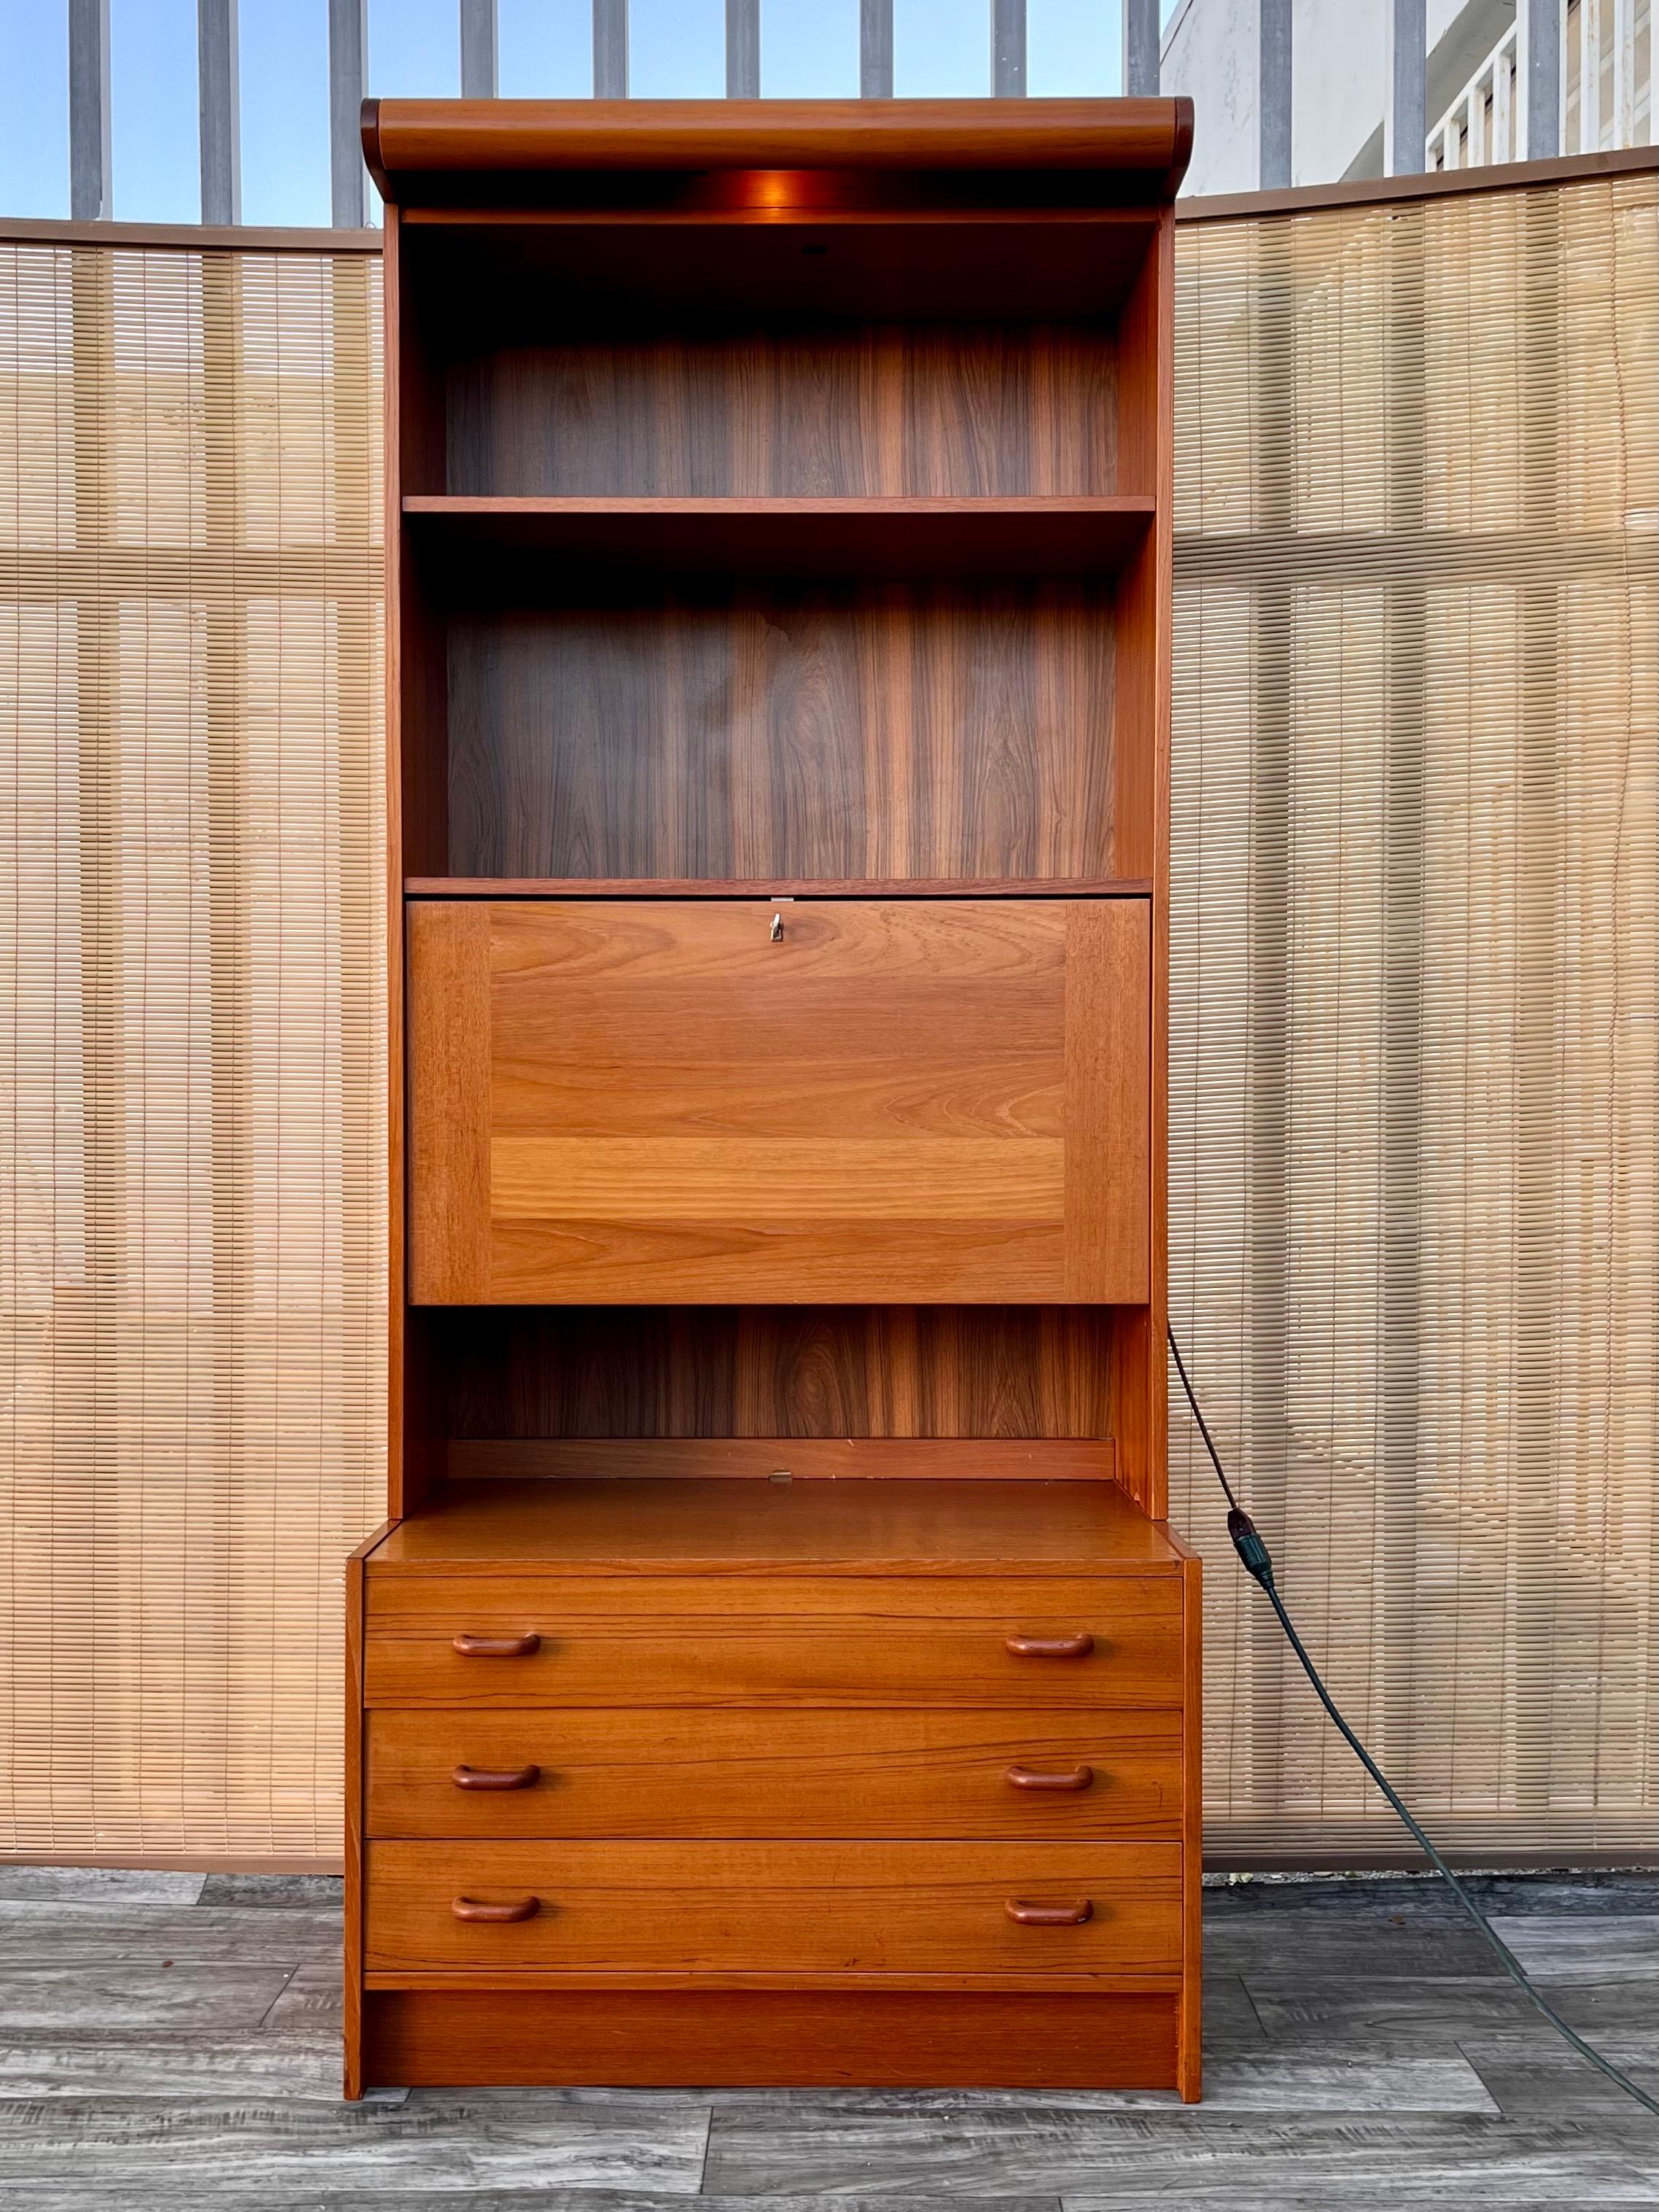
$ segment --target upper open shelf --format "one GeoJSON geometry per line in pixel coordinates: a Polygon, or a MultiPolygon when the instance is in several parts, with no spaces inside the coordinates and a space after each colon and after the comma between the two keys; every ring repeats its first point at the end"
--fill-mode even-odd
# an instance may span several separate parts
{"type": "Polygon", "coordinates": [[[402,512],[440,558],[519,553],[559,564],[702,574],[872,578],[1073,577],[1115,574],[1140,543],[1156,512],[1152,496],[969,498],[759,498],[449,496],[405,496],[402,512]]]}

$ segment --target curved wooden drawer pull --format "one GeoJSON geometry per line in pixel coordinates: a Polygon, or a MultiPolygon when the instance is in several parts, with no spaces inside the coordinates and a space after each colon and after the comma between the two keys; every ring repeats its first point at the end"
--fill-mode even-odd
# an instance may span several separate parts
{"type": "Polygon", "coordinates": [[[490,1636],[460,1632],[452,1638],[452,1647],[459,1656],[471,1657],[511,1658],[532,1656],[539,1650],[540,1636],[533,1632],[518,1635],[490,1636]]]}
{"type": "Polygon", "coordinates": [[[1091,1654],[1095,1647],[1095,1639],[1090,1632],[1081,1632],[1074,1634],[1047,1637],[1017,1634],[1006,1638],[1006,1648],[1013,1656],[1066,1659],[1085,1657],[1091,1654]]]}
{"type": "Polygon", "coordinates": [[[539,1766],[532,1763],[510,1770],[477,1770],[463,1763],[456,1765],[451,1773],[453,1784],[463,1790],[491,1792],[518,1790],[532,1787],[541,1777],[539,1766]]]}
{"type": "Polygon", "coordinates": [[[504,1901],[484,1901],[458,1894],[452,1901],[452,1913],[456,1919],[465,1922],[495,1923],[522,1922],[535,1917],[539,1908],[540,1899],[533,1894],[504,1901]]]}
{"type": "Polygon", "coordinates": [[[1019,1925],[1047,1927],[1082,1925],[1091,1919],[1093,1912],[1092,1901],[1087,1899],[1063,1904],[1040,1904],[1011,1899],[1006,1901],[1005,1909],[1009,1918],[1019,1925]]]}
{"type": "Polygon", "coordinates": [[[1007,1767],[1005,1778],[1009,1784],[1018,1790],[1033,1791],[1072,1792],[1085,1790],[1092,1785],[1095,1771],[1086,1764],[1080,1764],[1067,1772],[1042,1772],[1017,1763],[1007,1767]]]}

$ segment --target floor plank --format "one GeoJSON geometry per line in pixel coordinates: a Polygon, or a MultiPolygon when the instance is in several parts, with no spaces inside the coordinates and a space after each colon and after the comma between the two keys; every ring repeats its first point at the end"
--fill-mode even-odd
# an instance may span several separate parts
{"type": "Polygon", "coordinates": [[[204,2035],[257,2028],[281,1996],[291,1973],[285,1965],[188,1961],[171,1967],[157,1964],[0,1967],[0,2037],[21,2031],[62,2031],[83,2039],[102,2031],[163,2026],[181,2027],[204,2035]]]}
{"type": "Polygon", "coordinates": [[[1225,2117],[1206,2106],[1165,2114],[1084,2112],[1032,2106],[1024,2114],[951,2112],[947,2122],[921,2113],[907,2118],[793,2115],[788,2130],[758,2117],[746,2124],[717,2109],[705,2185],[714,2193],[845,2196],[876,2191],[974,2197],[1054,2191],[1077,2212],[1101,2212],[1143,2195],[1257,2206],[1273,2191],[1322,2190],[1346,2212],[1350,2189],[1395,2193],[1395,2203],[1426,2203],[1436,2190],[1455,2190],[1466,2202],[1472,2177],[1491,2190],[1485,2202],[1542,2206],[1576,2197],[1621,2203],[1644,2202],[1639,2170],[1604,2134],[1567,2121],[1525,2126],[1489,2115],[1225,2117]]]}
{"type": "Polygon", "coordinates": [[[702,2179],[709,2116],[708,2105],[677,2097],[575,2097],[556,2092],[425,2093],[396,2106],[268,2100],[15,2100],[0,2105],[0,2193],[27,2184],[32,2212],[39,2185],[127,2185],[149,2212],[156,2185],[263,2189],[271,2204],[298,2188],[310,2203],[319,2185],[370,2185],[413,2192],[495,2186],[625,2190],[679,2197],[696,2194],[702,2179]]]}
{"type": "Polygon", "coordinates": [[[1524,1915],[1494,1917],[1493,1927],[1529,1975],[1541,1983],[1558,1986],[1577,1982],[1652,1981],[1659,1984],[1659,1916],[1524,1915]]]}
{"type": "Polygon", "coordinates": [[[112,1909],[87,1903],[48,1904],[0,1902],[0,1972],[15,1966],[127,1965],[215,1961],[297,1965],[307,1959],[338,1962],[342,1937],[339,1913],[318,1908],[263,1909],[124,1905],[112,1909]]]}

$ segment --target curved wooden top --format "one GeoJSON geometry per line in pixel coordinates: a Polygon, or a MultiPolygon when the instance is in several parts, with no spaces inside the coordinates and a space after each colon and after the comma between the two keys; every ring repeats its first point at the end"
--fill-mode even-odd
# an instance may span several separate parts
{"type": "Polygon", "coordinates": [[[1172,192],[1186,167],[1194,126],[1191,100],[1174,98],[884,100],[708,100],[697,101],[370,100],[362,106],[362,134],[367,161],[386,198],[396,198],[398,177],[561,171],[705,171],[762,169],[1119,171],[1172,192]]]}

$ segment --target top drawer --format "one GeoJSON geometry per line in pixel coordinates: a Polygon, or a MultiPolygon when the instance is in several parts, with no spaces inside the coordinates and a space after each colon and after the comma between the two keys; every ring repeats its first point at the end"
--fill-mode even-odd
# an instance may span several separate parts
{"type": "Polygon", "coordinates": [[[418,1304],[1145,1302],[1149,1293],[1150,912],[1143,898],[1068,901],[416,902],[408,911],[410,1297],[418,1304]]]}

